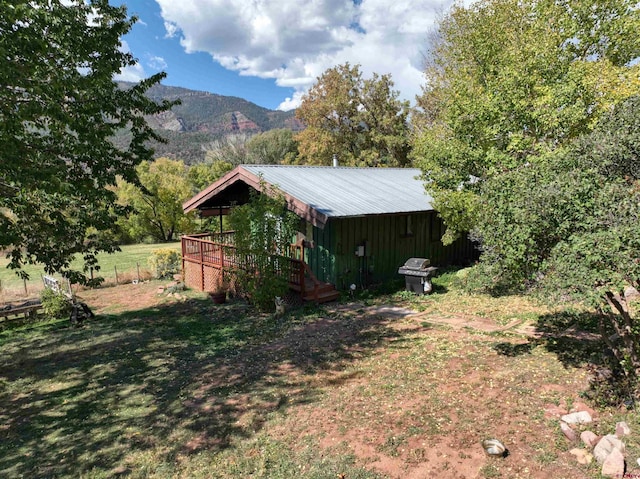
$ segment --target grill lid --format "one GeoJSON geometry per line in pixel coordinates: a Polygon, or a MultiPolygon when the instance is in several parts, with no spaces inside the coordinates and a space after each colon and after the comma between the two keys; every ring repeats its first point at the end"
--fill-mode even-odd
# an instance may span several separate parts
{"type": "Polygon", "coordinates": [[[426,270],[430,264],[430,260],[425,258],[409,258],[403,266],[403,269],[414,270],[426,270]]]}

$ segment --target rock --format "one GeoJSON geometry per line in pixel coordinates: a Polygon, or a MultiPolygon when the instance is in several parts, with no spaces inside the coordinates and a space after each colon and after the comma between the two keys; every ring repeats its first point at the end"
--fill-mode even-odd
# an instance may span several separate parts
{"type": "Polygon", "coordinates": [[[577,439],[577,435],[575,431],[566,423],[562,421],[560,421],[560,427],[564,435],[568,440],[572,441],[576,441],[577,439]]]}
{"type": "Polygon", "coordinates": [[[594,448],[600,439],[601,438],[591,431],[587,430],[588,431],[583,431],[580,436],[580,437],[582,441],[585,445],[586,446],[590,448],[594,448]]]}
{"type": "Polygon", "coordinates": [[[552,404],[545,406],[544,411],[545,417],[548,418],[558,418],[563,415],[567,414],[567,409],[563,407],[552,404]]]}
{"type": "Polygon", "coordinates": [[[613,477],[620,478],[624,476],[625,466],[625,462],[623,453],[617,449],[613,449],[607,457],[604,462],[602,466],[601,474],[606,477],[613,477]]]}
{"type": "Polygon", "coordinates": [[[587,411],[579,411],[567,414],[561,417],[561,420],[568,424],[586,424],[592,422],[592,418],[591,414],[587,411]]]}
{"type": "Polygon", "coordinates": [[[574,448],[569,451],[572,455],[576,456],[577,463],[586,465],[591,463],[594,457],[587,450],[578,448],[574,448]]]}
{"type": "Polygon", "coordinates": [[[618,422],[616,425],[616,430],[615,435],[620,439],[625,436],[629,435],[632,432],[626,422],[622,421],[624,422],[618,422]]]}
{"type": "Polygon", "coordinates": [[[639,295],[639,291],[634,288],[630,286],[625,289],[625,295],[627,298],[628,299],[633,298],[637,298],[639,295]]]}
{"type": "Polygon", "coordinates": [[[161,294],[164,293],[165,288],[163,287],[158,287],[157,292],[157,294],[161,294]]]}
{"type": "Polygon", "coordinates": [[[609,434],[603,437],[597,444],[594,448],[593,453],[594,457],[600,464],[604,463],[606,459],[613,450],[617,450],[621,453],[625,453],[625,445],[614,435],[609,434]]]}
{"type": "Polygon", "coordinates": [[[573,406],[569,412],[588,412],[592,418],[595,416],[595,411],[587,405],[584,403],[580,402],[576,402],[573,406]]]}

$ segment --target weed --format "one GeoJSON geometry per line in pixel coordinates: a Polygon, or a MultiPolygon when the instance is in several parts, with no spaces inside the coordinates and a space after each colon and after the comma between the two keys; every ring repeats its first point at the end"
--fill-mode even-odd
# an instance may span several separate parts
{"type": "Polygon", "coordinates": [[[481,476],[489,479],[492,478],[496,478],[501,476],[500,471],[498,467],[494,464],[493,463],[489,463],[482,466],[482,467],[479,472],[480,472],[481,476]]]}

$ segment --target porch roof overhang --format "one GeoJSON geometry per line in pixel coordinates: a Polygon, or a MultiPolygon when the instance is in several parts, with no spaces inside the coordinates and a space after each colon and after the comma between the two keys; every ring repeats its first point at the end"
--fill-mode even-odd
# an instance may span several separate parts
{"type": "MultiPolygon", "coordinates": [[[[257,175],[240,165],[198,194],[183,203],[183,209],[185,213],[198,209],[203,216],[212,216],[220,213],[225,214],[235,205],[248,203],[250,196],[250,188],[260,192],[261,184],[261,177],[257,175]]],[[[328,219],[328,216],[294,197],[285,191],[280,190],[284,195],[287,202],[287,208],[301,218],[323,229],[328,219]]],[[[275,186],[262,179],[262,183],[268,187],[275,186]]]]}

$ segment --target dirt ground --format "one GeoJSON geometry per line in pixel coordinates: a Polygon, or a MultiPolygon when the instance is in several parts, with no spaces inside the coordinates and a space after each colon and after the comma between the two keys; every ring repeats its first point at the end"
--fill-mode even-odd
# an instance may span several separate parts
{"type": "MultiPolygon", "coordinates": [[[[347,451],[354,455],[358,464],[394,478],[410,479],[437,478],[466,479],[488,477],[548,479],[597,477],[594,467],[579,466],[568,452],[570,448],[559,431],[557,418],[571,409],[588,409],[578,394],[587,387],[586,371],[560,363],[555,355],[535,345],[535,328],[523,321],[502,326],[487,318],[459,315],[444,317],[397,307],[337,303],[326,307],[327,316],[249,354],[254,357],[238,357],[235,364],[220,368],[203,377],[199,407],[206,411],[207,384],[219,384],[241,373],[260,356],[287,354],[291,362],[280,362],[277,371],[268,371],[278,381],[293,385],[284,401],[296,405],[287,408],[285,419],[269,429],[269,435],[306,447],[308,437],[317,439],[327,455],[347,451]],[[349,360],[308,371],[295,366],[318,350],[336,348],[349,351],[349,360]],[[488,458],[479,443],[485,438],[498,438],[508,447],[506,458],[488,458]],[[383,327],[387,332],[380,343],[363,354],[362,331],[383,327]],[[295,395],[309,384],[322,388],[323,396],[316,401],[296,402],[295,395]],[[497,345],[508,351],[526,350],[526,354],[503,354],[497,345]]],[[[157,282],[81,292],[81,296],[98,314],[152,307],[160,301],[179,301],[159,294],[157,282]]],[[[251,403],[250,397],[233,397],[230,401],[251,403]]]]}

